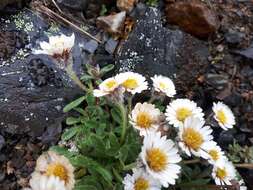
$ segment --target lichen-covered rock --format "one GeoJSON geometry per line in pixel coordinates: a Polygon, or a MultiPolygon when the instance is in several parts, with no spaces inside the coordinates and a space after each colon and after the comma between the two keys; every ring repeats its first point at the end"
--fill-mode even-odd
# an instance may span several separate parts
{"type": "Polygon", "coordinates": [[[140,15],[137,21],[134,29],[130,35],[128,40],[123,43],[120,54],[117,58],[117,62],[116,65],[119,71],[131,71],[138,72],[150,77],[156,74],[160,74],[172,77],[180,67],[184,64],[197,61],[207,63],[206,57],[208,57],[208,49],[203,42],[179,30],[171,30],[164,27],[161,18],[161,14],[159,10],[154,8],[148,8],[143,16],[140,15]]]}
{"type": "MultiPolygon", "coordinates": [[[[28,134],[34,137],[40,137],[48,128],[61,125],[66,116],[62,111],[64,106],[71,101],[84,94],[70,79],[64,71],[57,67],[51,58],[45,55],[33,55],[30,50],[39,48],[39,42],[48,40],[48,35],[57,35],[63,33],[68,35],[74,32],[64,27],[58,27],[57,30],[51,28],[46,21],[28,11],[24,11],[13,17],[14,21],[11,20],[0,22],[0,26],[6,33],[0,33],[0,47],[0,57],[9,56],[4,59],[0,59],[0,132],[11,134],[28,134]],[[17,29],[26,34],[29,41],[22,45],[19,45],[19,33],[15,33],[17,29]],[[30,24],[31,27],[27,29],[27,24],[30,24]]],[[[80,76],[83,66],[88,60],[88,54],[82,50],[83,45],[91,39],[76,34],[76,43],[72,50],[74,61],[74,69],[80,76]]]]}

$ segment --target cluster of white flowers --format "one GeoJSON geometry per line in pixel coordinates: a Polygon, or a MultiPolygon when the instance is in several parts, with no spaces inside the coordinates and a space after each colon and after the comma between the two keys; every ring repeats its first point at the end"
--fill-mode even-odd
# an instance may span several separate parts
{"type": "Polygon", "coordinates": [[[68,159],[63,156],[61,156],[52,151],[48,151],[48,152],[40,156],[37,161],[35,170],[32,174],[31,176],[30,183],[31,190],[72,190],[74,187],[75,182],[74,177],[74,169],[72,165],[70,163],[68,159]]]}
{"type": "MultiPolygon", "coordinates": [[[[217,185],[231,185],[231,181],[236,178],[236,171],[233,165],[227,158],[221,149],[213,139],[211,126],[205,126],[204,114],[202,110],[195,102],[188,99],[175,99],[168,105],[165,113],[163,113],[152,104],[147,102],[141,103],[137,103],[129,115],[131,125],[136,129],[143,138],[143,144],[141,152],[138,159],[142,161],[139,167],[133,169],[132,175],[127,174],[123,182],[126,190],[158,190],[164,187],[168,187],[170,184],[174,185],[180,174],[181,168],[179,164],[181,160],[179,153],[178,146],[182,152],[189,156],[196,156],[207,160],[213,167],[212,177],[217,185]],[[162,136],[159,130],[164,123],[164,118],[166,118],[168,127],[174,126],[178,133],[175,144],[171,139],[167,139],[167,136],[162,136]]],[[[105,96],[111,96],[117,89],[121,89],[121,92],[128,92],[133,95],[148,89],[148,84],[144,76],[130,71],[125,73],[121,73],[113,77],[106,80],[99,85],[99,89],[94,90],[94,95],[98,97],[105,96]]],[[[221,102],[213,103],[214,118],[222,129],[226,130],[235,126],[235,118],[230,108],[221,102]]],[[[171,79],[163,76],[155,76],[151,78],[153,85],[152,90],[165,96],[173,98],[176,93],[175,86],[171,79]]]]}

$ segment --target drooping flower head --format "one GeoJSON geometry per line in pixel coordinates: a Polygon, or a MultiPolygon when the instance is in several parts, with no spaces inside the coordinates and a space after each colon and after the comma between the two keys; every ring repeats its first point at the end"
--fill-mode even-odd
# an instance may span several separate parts
{"type": "Polygon", "coordinates": [[[49,55],[58,60],[62,60],[66,61],[69,59],[71,50],[74,45],[75,39],[75,37],[74,32],[71,36],[67,36],[63,34],[59,36],[55,36],[49,37],[49,42],[46,42],[44,41],[40,43],[41,50],[35,50],[34,53],[37,54],[44,54],[49,55]]]}
{"type": "Polygon", "coordinates": [[[228,130],[229,128],[233,128],[233,125],[235,125],[235,118],[233,113],[229,107],[221,102],[217,102],[219,103],[214,103],[212,108],[214,113],[215,113],[214,117],[215,119],[224,130],[228,130]]]}
{"type": "Polygon", "coordinates": [[[177,99],[173,101],[167,106],[166,112],[165,114],[169,123],[175,127],[178,127],[183,125],[186,118],[192,116],[197,117],[202,121],[204,121],[204,114],[202,113],[202,109],[198,107],[196,103],[188,99],[177,99]]]}
{"type": "Polygon", "coordinates": [[[160,75],[156,75],[150,79],[153,81],[153,86],[155,90],[155,91],[163,93],[167,96],[170,97],[174,97],[174,96],[176,93],[175,86],[173,82],[170,78],[160,75]]]}
{"type": "Polygon", "coordinates": [[[160,182],[164,187],[168,187],[169,184],[175,184],[175,181],[178,177],[181,168],[177,163],[181,161],[181,158],[178,153],[178,149],[175,146],[174,142],[170,139],[166,139],[166,136],[161,137],[161,133],[159,132],[153,132],[149,133],[145,136],[141,153],[141,158],[143,162],[146,167],[147,172],[154,178],[160,182]]]}
{"type": "Polygon", "coordinates": [[[124,179],[123,182],[124,186],[124,190],[160,190],[161,188],[161,184],[155,179],[151,176],[142,168],[136,168],[134,169],[133,170],[133,174],[131,175],[127,174],[124,179]]]}
{"type": "Polygon", "coordinates": [[[129,72],[124,72],[126,73],[121,73],[119,74],[115,77],[117,81],[121,84],[124,89],[132,94],[140,93],[148,88],[148,84],[145,77],[137,73],[129,72]]]}
{"type": "Polygon", "coordinates": [[[216,184],[219,185],[232,185],[231,180],[235,179],[236,175],[236,171],[232,163],[227,160],[222,161],[224,162],[220,162],[215,165],[214,166],[212,174],[213,179],[214,179],[216,184]]]}
{"type": "Polygon", "coordinates": [[[60,178],[53,176],[48,177],[38,173],[33,173],[31,178],[30,181],[30,186],[32,190],[66,190],[64,181],[60,180],[60,178]]]}
{"type": "Polygon", "coordinates": [[[204,148],[205,147],[212,143],[213,136],[211,135],[212,131],[212,129],[208,126],[204,126],[204,121],[201,120],[197,117],[187,117],[185,121],[183,126],[179,128],[179,132],[178,134],[180,142],[179,143],[180,148],[189,156],[192,154],[196,156],[203,156],[204,153],[205,155],[204,148]]]}
{"type": "Polygon", "coordinates": [[[157,130],[159,126],[159,122],[161,114],[160,110],[156,108],[155,107],[153,104],[151,104],[144,102],[146,103],[137,103],[131,113],[130,117],[130,121],[134,128],[135,128],[140,131],[140,135],[144,135],[151,131],[155,131],[157,130]]]}
{"type": "Polygon", "coordinates": [[[48,151],[48,152],[40,156],[37,161],[34,173],[34,176],[36,173],[41,174],[44,176],[51,177],[59,178],[60,181],[63,181],[65,186],[66,190],[72,190],[74,186],[75,181],[74,178],[74,169],[68,159],[63,156],[59,155],[52,151],[48,151]]]}
{"type": "Polygon", "coordinates": [[[212,142],[204,144],[203,149],[206,152],[204,153],[203,153],[202,157],[208,160],[209,163],[214,164],[215,164],[225,159],[226,159],[224,152],[221,150],[220,145],[219,147],[215,141],[212,141],[212,142]]]}

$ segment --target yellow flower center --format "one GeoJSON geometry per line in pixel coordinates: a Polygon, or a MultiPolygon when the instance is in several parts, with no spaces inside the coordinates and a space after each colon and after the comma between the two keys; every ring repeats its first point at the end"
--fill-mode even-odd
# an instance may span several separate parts
{"type": "Polygon", "coordinates": [[[227,173],[225,169],[219,168],[218,168],[216,172],[216,176],[222,180],[227,176],[227,173]]]}
{"type": "Polygon", "coordinates": [[[208,153],[214,161],[216,161],[220,158],[219,157],[218,151],[214,150],[210,150],[208,153]]]}
{"type": "Polygon", "coordinates": [[[176,116],[179,121],[184,122],[184,120],[188,117],[192,115],[192,111],[187,108],[179,108],[176,112],[176,116]]]}
{"type": "Polygon", "coordinates": [[[152,123],[152,119],[151,119],[149,114],[145,112],[142,112],[138,114],[137,117],[137,125],[142,128],[146,129],[150,128],[152,123]]]}
{"type": "Polygon", "coordinates": [[[130,78],[125,81],[124,82],[122,85],[126,88],[130,89],[134,89],[138,87],[138,81],[137,83],[136,79],[132,79],[130,78]]]}
{"type": "Polygon", "coordinates": [[[149,187],[149,182],[145,179],[140,177],[140,178],[137,179],[134,185],[134,190],[147,190],[149,187]]]}
{"type": "Polygon", "coordinates": [[[227,122],[227,118],[224,112],[225,111],[219,110],[217,113],[217,119],[223,124],[225,124],[227,122]]]}
{"type": "Polygon", "coordinates": [[[164,90],[168,87],[167,86],[165,83],[161,82],[160,81],[159,85],[162,90],[164,90]]]}
{"type": "Polygon", "coordinates": [[[46,171],[45,175],[48,176],[55,176],[60,178],[60,180],[65,181],[66,184],[68,180],[68,178],[67,171],[65,167],[62,164],[58,163],[51,163],[53,164],[49,164],[46,170],[46,171]]]}
{"type": "Polygon", "coordinates": [[[147,150],[146,155],[146,157],[147,163],[151,170],[156,171],[154,172],[159,172],[165,169],[167,164],[167,157],[165,153],[158,148],[154,148],[147,150]]]}
{"type": "Polygon", "coordinates": [[[114,80],[109,80],[111,81],[106,82],[106,84],[105,84],[108,89],[110,89],[114,88],[117,84],[118,83],[114,80]]]}
{"type": "Polygon", "coordinates": [[[186,128],[183,133],[182,136],[182,138],[185,144],[190,148],[196,151],[198,151],[201,146],[202,145],[204,141],[202,136],[199,132],[192,128],[186,128]]]}

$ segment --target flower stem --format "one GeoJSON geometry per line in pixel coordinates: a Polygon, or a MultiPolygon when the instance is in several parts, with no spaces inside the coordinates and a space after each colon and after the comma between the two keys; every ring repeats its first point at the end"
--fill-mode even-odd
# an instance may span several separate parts
{"type": "Polygon", "coordinates": [[[70,66],[69,64],[66,68],[66,71],[70,78],[84,91],[87,92],[88,90],[86,87],[80,80],[76,74],[73,70],[71,63],[70,66]]]}
{"type": "Polygon", "coordinates": [[[125,140],[126,132],[128,124],[127,115],[127,111],[124,105],[125,104],[120,103],[118,104],[117,105],[120,111],[122,119],[122,129],[121,134],[120,143],[123,144],[125,140]]]}

